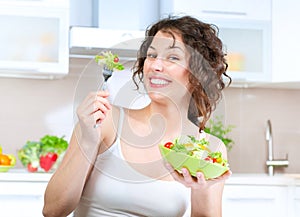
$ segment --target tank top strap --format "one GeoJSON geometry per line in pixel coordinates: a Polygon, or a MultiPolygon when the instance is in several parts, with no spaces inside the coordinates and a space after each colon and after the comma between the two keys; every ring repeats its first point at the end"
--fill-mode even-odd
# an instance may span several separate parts
{"type": "Polygon", "coordinates": [[[116,139],[119,140],[120,140],[121,135],[122,131],[123,124],[124,118],[124,108],[122,107],[120,107],[120,111],[118,124],[117,131],[117,135],[116,139]]]}

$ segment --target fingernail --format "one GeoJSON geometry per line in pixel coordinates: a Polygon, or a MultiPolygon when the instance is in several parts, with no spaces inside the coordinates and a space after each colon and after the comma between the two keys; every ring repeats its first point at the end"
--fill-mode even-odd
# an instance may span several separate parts
{"type": "Polygon", "coordinates": [[[202,178],[203,176],[203,174],[199,172],[197,173],[196,174],[197,178],[202,178]]]}
{"type": "Polygon", "coordinates": [[[170,164],[168,163],[166,163],[165,166],[168,170],[171,170],[172,169],[170,164]]]}

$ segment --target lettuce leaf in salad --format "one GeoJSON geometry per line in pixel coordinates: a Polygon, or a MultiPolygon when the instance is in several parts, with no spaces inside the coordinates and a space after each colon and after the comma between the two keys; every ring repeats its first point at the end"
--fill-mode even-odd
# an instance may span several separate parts
{"type": "Polygon", "coordinates": [[[175,139],[173,143],[174,143],[174,147],[173,145],[172,150],[185,153],[185,154],[193,156],[197,151],[205,151],[210,152],[209,147],[208,149],[209,143],[205,138],[203,138],[199,140],[192,136],[182,136],[180,137],[175,139]]]}

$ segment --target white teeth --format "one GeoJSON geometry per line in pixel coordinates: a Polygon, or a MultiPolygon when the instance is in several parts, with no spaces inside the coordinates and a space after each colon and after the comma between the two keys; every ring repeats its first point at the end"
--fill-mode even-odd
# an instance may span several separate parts
{"type": "Polygon", "coordinates": [[[164,85],[169,83],[165,80],[159,79],[151,79],[151,83],[157,85],[164,85]]]}

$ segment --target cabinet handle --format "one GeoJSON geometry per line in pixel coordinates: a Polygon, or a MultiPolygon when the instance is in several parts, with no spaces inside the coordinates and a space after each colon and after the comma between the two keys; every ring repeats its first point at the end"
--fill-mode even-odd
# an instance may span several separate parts
{"type": "Polygon", "coordinates": [[[206,10],[202,10],[202,13],[210,14],[214,14],[227,15],[234,15],[243,16],[247,16],[247,13],[246,12],[242,12],[226,11],[222,11],[206,10]]]}

